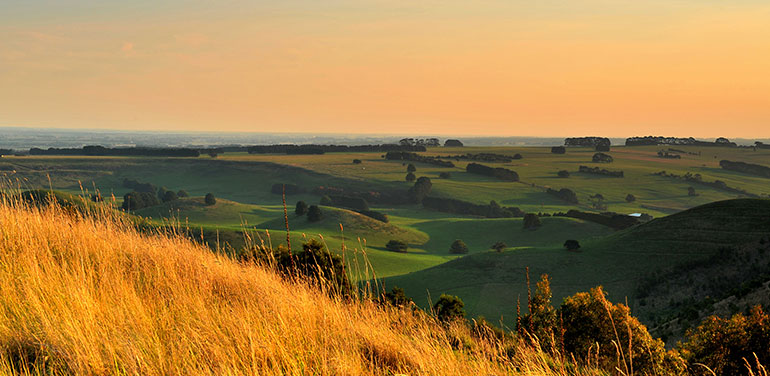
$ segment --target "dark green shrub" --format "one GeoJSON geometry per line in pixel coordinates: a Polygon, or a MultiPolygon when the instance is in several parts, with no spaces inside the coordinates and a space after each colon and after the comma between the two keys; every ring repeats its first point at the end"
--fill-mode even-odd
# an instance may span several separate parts
{"type": "Polygon", "coordinates": [[[180,190],[177,192],[177,196],[180,198],[185,198],[189,197],[189,193],[185,190],[180,190]]]}
{"type": "Polygon", "coordinates": [[[523,228],[529,230],[533,230],[538,228],[542,225],[540,219],[536,214],[532,213],[526,213],[523,219],[523,228]]]}
{"type": "Polygon", "coordinates": [[[506,247],[507,249],[507,244],[501,241],[498,241],[491,246],[491,250],[492,249],[498,252],[502,252],[506,247]]]}
{"type": "Polygon", "coordinates": [[[446,179],[450,179],[451,177],[451,173],[447,172],[442,172],[439,174],[439,178],[446,179]]]}
{"type": "Polygon", "coordinates": [[[319,202],[319,205],[327,206],[331,206],[333,205],[333,201],[332,200],[328,195],[323,195],[319,202]]]}
{"type": "Polygon", "coordinates": [[[561,178],[569,178],[570,176],[570,175],[569,171],[565,170],[560,170],[559,172],[558,170],[557,176],[561,178]]]}
{"type": "Polygon", "coordinates": [[[308,209],[307,216],[308,221],[312,222],[316,222],[320,221],[323,217],[323,214],[319,206],[315,205],[310,205],[308,209]]]}
{"type": "Polygon", "coordinates": [[[455,254],[463,254],[468,253],[468,247],[462,240],[458,239],[452,243],[450,247],[449,252],[455,254]]]}
{"type": "Polygon", "coordinates": [[[215,205],[217,201],[213,193],[207,193],[204,199],[205,205],[210,206],[215,205]]]}
{"type": "Polygon", "coordinates": [[[406,243],[398,240],[391,240],[386,244],[385,248],[389,250],[394,252],[405,253],[407,252],[408,246],[406,243]]]}
{"type": "Polygon", "coordinates": [[[308,211],[308,206],[306,202],[302,201],[298,201],[296,204],[295,209],[295,214],[300,216],[305,215],[308,211]]]}
{"type": "Polygon", "coordinates": [[[564,246],[567,250],[577,250],[581,247],[578,241],[570,239],[565,241],[564,246]]]}
{"type": "Polygon", "coordinates": [[[406,296],[404,290],[398,287],[394,287],[391,292],[385,292],[381,295],[379,299],[380,303],[388,304],[395,307],[404,307],[411,306],[413,303],[412,299],[406,296]]]}
{"type": "Polygon", "coordinates": [[[412,172],[408,172],[406,176],[405,175],[405,180],[408,182],[414,182],[416,179],[416,177],[414,173],[412,172]]]}
{"type": "Polygon", "coordinates": [[[178,195],[173,191],[169,190],[165,192],[165,193],[162,200],[164,202],[169,202],[174,201],[178,199],[178,195]]]}
{"type": "Polygon", "coordinates": [[[414,165],[410,163],[411,164],[408,164],[407,168],[407,172],[415,172],[416,170],[416,169],[415,165],[414,165]]]}
{"type": "Polygon", "coordinates": [[[636,197],[632,194],[628,194],[625,198],[625,201],[629,203],[634,202],[636,201],[636,197]]]}
{"type": "Polygon", "coordinates": [[[355,164],[360,164],[363,162],[359,159],[353,159],[352,163],[355,164]]]}
{"type": "Polygon", "coordinates": [[[434,311],[438,320],[442,322],[449,322],[464,318],[466,314],[464,308],[464,304],[459,297],[445,294],[442,294],[434,305],[434,311]]]}

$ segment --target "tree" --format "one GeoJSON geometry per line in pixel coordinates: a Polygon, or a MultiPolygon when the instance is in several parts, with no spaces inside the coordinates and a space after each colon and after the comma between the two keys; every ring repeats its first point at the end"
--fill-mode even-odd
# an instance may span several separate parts
{"type": "Polygon", "coordinates": [[[462,142],[460,140],[454,139],[447,139],[444,144],[444,147],[460,147],[464,146],[462,142]]]}
{"type": "Polygon", "coordinates": [[[517,153],[512,157],[515,160],[519,160],[523,158],[523,156],[521,154],[517,153]]]}
{"type": "Polygon", "coordinates": [[[205,196],[204,201],[206,206],[211,206],[216,204],[216,199],[213,193],[207,193],[205,196]]]}
{"type": "Polygon", "coordinates": [[[559,178],[569,178],[570,176],[570,175],[569,171],[565,170],[559,170],[557,174],[559,178]]]}
{"type": "Polygon", "coordinates": [[[607,154],[600,152],[594,154],[592,158],[592,162],[597,163],[612,163],[613,161],[613,157],[607,154]]]}
{"type": "Polygon", "coordinates": [[[312,222],[316,222],[320,221],[323,217],[323,213],[318,205],[310,205],[308,209],[307,216],[308,221],[312,222]]]}
{"type": "Polygon", "coordinates": [[[319,205],[326,206],[331,206],[333,205],[333,201],[332,200],[328,195],[323,195],[319,202],[319,205]]]}
{"type": "Polygon", "coordinates": [[[404,290],[398,287],[394,287],[391,292],[385,292],[380,296],[380,302],[392,305],[392,306],[401,308],[409,306],[413,304],[412,299],[406,296],[404,290]]]}
{"type": "Polygon", "coordinates": [[[564,246],[566,249],[572,251],[580,249],[581,246],[577,240],[573,240],[571,239],[565,241],[564,246]]]}
{"type": "Polygon", "coordinates": [[[466,314],[464,310],[464,304],[459,297],[445,294],[442,294],[434,305],[434,311],[438,320],[447,323],[455,320],[464,318],[466,314]]]}
{"type": "Polygon", "coordinates": [[[538,228],[542,225],[540,219],[536,214],[532,213],[526,213],[523,219],[523,225],[524,229],[526,229],[533,230],[538,228]]]}
{"type": "Polygon", "coordinates": [[[407,252],[408,246],[406,243],[398,240],[390,240],[386,245],[386,249],[387,249],[394,252],[405,253],[407,252]]]}
{"type": "Polygon", "coordinates": [[[189,197],[189,193],[185,190],[180,190],[177,192],[177,196],[180,198],[185,198],[189,197]]]}
{"type": "Polygon", "coordinates": [[[506,243],[502,242],[503,241],[498,241],[491,246],[491,250],[492,249],[498,252],[502,252],[507,247],[506,243]]]}
{"type": "Polygon", "coordinates": [[[626,202],[631,203],[636,201],[636,197],[632,194],[628,194],[625,199],[626,202]]]}
{"type": "Polygon", "coordinates": [[[770,314],[764,312],[761,306],[757,305],[746,314],[740,313],[734,315],[730,318],[722,318],[715,316],[708,317],[696,328],[686,333],[687,341],[678,345],[680,351],[685,359],[691,364],[699,363],[704,364],[720,375],[744,375],[748,374],[743,358],[754,364],[754,353],[761,364],[767,365],[770,360],[770,314]]]}
{"type": "Polygon", "coordinates": [[[178,195],[173,191],[169,190],[167,191],[166,191],[162,199],[163,202],[169,202],[174,201],[178,199],[178,195]]]}
{"type": "Polygon", "coordinates": [[[411,201],[415,203],[421,203],[426,196],[431,192],[432,188],[432,181],[427,177],[420,177],[410,189],[408,193],[411,201]]]}
{"type": "Polygon", "coordinates": [[[353,159],[352,163],[355,164],[360,164],[363,162],[359,159],[353,159]]]}
{"type": "Polygon", "coordinates": [[[451,244],[449,251],[454,254],[463,254],[468,253],[468,247],[462,240],[458,239],[451,244]]]}
{"type": "Polygon", "coordinates": [[[415,172],[416,170],[416,168],[413,163],[412,165],[411,163],[409,164],[408,164],[407,168],[407,172],[415,172]]]}
{"type": "MultiPolygon", "coordinates": [[[[325,284],[338,292],[349,293],[352,288],[344,267],[345,263],[342,257],[327,250],[323,243],[315,239],[312,239],[302,245],[302,252],[296,255],[296,267],[300,273],[319,283],[325,284]]],[[[315,206],[314,204],[311,209],[315,206]]]]}
{"type": "Polygon", "coordinates": [[[690,186],[687,190],[688,190],[688,196],[697,196],[697,195],[696,191],[694,187],[690,186]]]}
{"type": "Polygon", "coordinates": [[[308,211],[308,206],[306,202],[302,201],[298,201],[296,204],[295,209],[295,214],[300,216],[305,215],[308,211]]]}
{"type": "Polygon", "coordinates": [[[158,199],[162,201],[164,200],[166,193],[169,190],[164,186],[163,186],[158,189],[157,194],[158,199]]]}
{"type": "Polygon", "coordinates": [[[408,182],[414,182],[416,179],[416,177],[414,173],[413,172],[409,172],[405,177],[405,180],[408,182]]]}

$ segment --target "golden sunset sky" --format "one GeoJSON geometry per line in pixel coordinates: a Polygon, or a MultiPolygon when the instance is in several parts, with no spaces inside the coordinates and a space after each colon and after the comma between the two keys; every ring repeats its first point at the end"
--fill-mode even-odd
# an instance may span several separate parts
{"type": "Polygon", "coordinates": [[[488,135],[549,136],[586,135],[620,136],[649,135],[758,138],[770,136],[770,4],[765,0],[631,0],[536,0],[413,1],[361,0],[190,0],[119,1],[95,0],[5,0],[0,3],[0,126],[159,130],[488,135]]]}

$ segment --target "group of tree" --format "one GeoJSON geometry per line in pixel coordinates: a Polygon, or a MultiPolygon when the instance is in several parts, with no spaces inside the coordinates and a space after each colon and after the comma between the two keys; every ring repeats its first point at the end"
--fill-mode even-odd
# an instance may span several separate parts
{"type": "Polygon", "coordinates": [[[434,165],[441,167],[446,167],[450,168],[456,166],[450,161],[446,161],[433,157],[424,156],[413,152],[399,151],[390,151],[385,154],[385,160],[391,160],[410,161],[424,163],[434,165]]]}
{"type": "Polygon", "coordinates": [[[664,150],[661,150],[657,152],[657,154],[658,158],[669,159],[681,159],[681,155],[680,154],[672,153],[669,152],[664,150]]]}
{"type": "Polygon", "coordinates": [[[425,197],[422,201],[423,207],[442,212],[457,214],[473,215],[490,218],[502,218],[523,217],[525,213],[517,207],[503,207],[493,200],[487,205],[482,205],[456,199],[435,197],[425,197]]]}
{"type": "Polygon", "coordinates": [[[598,175],[613,177],[622,178],[624,177],[624,173],[622,170],[618,171],[613,171],[596,167],[592,167],[580,165],[578,172],[583,173],[598,175]]]}
{"type": "Polygon", "coordinates": [[[454,139],[447,139],[444,144],[444,147],[462,147],[464,146],[462,142],[460,140],[454,139]]]}
{"type": "Polygon", "coordinates": [[[725,170],[734,171],[766,178],[770,178],[770,167],[765,166],[761,165],[742,162],[725,160],[720,160],[720,167],[725,170]]]}
{"type": "Polygon", "coordinates": [[[689,182],[707,186],[724,191],[738,194],[749,197],[758,198],[759,196],[757,195],[738,188],[728,186],[724,181],[716,180],[712,182],[704,181],[701,175],[697,173],[695,174],[688,172],[683,175],[680,175],[672,173],[668,173],[664,170],[652,174],[652,175],[675,179],[683,180],[689,182]]]}
{"type": "Polygon", "coordinates": [[[404,146],[408,146],[412,147],[416,146],[433,147],[437,147],[441,145],[439,138],[404,138],[399,141],[399,145],[404,146]]]}
{"type": "Polygon", "coordinates": [[[555,146],[551,148],[551,153],[556,154],[565,154],[566,152],[566,148],[563,146],[555,146]]]}
{"type": "Polygon", "coordinates": [[[499,167],[492,167],[476,163],[469,163],[466,167],[466,171],[469,173],[478,174],[487,176],[494,177],[501,180],[513,182],[519,181],[519,175],[514,171],[507,169],[499,167]]]}
{"type": "Polygon", "coordinates": [[[97,145],[90,145],[79,148],[50,148],[46,149],[32,148],[28,151],[30,155],[69,155],[92,156],[140,156],[163,157],[196,157],[200,156],[200,150],[189,148],[161,148],[139,147],[113,148],[109,148],[97,145]]]}
{"type": "Polygon", "coordinates": [[[613,161],[613,157],[607,154],[599,152],[598,152],[594,154],[592,158],[592,162],[597,163],[612,163],[613,161]]]}
{"type": "Polygon", "coordinates": [[[701,146],[716,146],[737,147],[736,143],[732,142],[728,139],[722,137],[718,138],[713,142],[703,141],[697,140],[691,137],[687,138],[668,137],[658,136],[645,136],[643,137],[631,137],[626,139],[625,144],[627,146],[643,146],[666,145],[678,145],[701,146]]]}
{"type": "Polygon", "coordinates": [[[411,151],[413,152],[426,151],[425,146],[419,145],[380,144],[372,145],[326,145],[306,144],[302,145],[288,144],[279,144],[275,145],[257,145],[247,147],[246,151],[251,154],[321,154],[335,152],[343,153],[344,152],[378,152],[401,151],[411,151]]]}
{"type": "Polygon", "coordinates": [[[441,155],[434,157],[441,159],[453,159],[457,161],[464,160],[468,160],[485,162],[492,163],[509,163],[516,159],[522,159],[523,157],[518,153],[513,156],[491,153],[465,153],[467,154],[455,155],[447,155],[441,156],[441,155]]]}
{"type": "Polygon", "coordinates": [[[369,203],[364,199],[359,197],[343,195],[324,195],[319,203],[321,205],[328,206],[332,206],[344,208],[359,211],[366,211],[370,210],[369,203]]]}
{"type": "Polygon", "coordinates": [[[542,226],[541,220],[540,219],[538,215],[533,213],[528,213],[524,215],[523,220],[523,228],[526,230],[535,230],[542,226]]]}
{"type": "Polygon", "coordinates": [[[126,179],[122,182],[124,187],[134,189],[130,192],[125,194],[123,198],[122,209],[126,211],[138,210],[147,207],[155,206],[163,203],[175,201],[181,198],[186,198],[190,195],[184,190],[175,191],[162,187],[158,188],[154,185],[150,183],[142,183],[134,179],[126,179]]]}
{"type": "Polygon", "coordinates": [[[578,198],[576,193],[570,189],[566,188],[563,188],[557,191],[556,189],[548,188],[546,192],[568,203],[574,204],[578,204],[579,202],[578,198]]]}
{"type": "MultiPolygon", "coordinates": [[[[574,218],[603,225],[618,230],[625,229],[640,223],[640,218],[633,217],[623,214],[611,212],[605,212],[600,214],[580,211],[572,209],[565,213],[554,213],[553,216],[567,217],[574,218]]],[[[647,219],[649,218],[645,217],[643,218],[647,219]]]]}
{"type": "Polygon", "coordinates": [[[394,252],[405,253],[407,252],[408,247],[407,243],[404,242],[399,240],[391,240],[386,244],[385,248],[389,250],[394,252]]]}
{"type": "Polygon", "coordinates": [[[589,147],[594,148],[600,146],[605,146],[609,148],[611,144],[610,138],[600,137],[576,137],[574,138],[566,138],[564,144],[566,146],[589,147]]]}

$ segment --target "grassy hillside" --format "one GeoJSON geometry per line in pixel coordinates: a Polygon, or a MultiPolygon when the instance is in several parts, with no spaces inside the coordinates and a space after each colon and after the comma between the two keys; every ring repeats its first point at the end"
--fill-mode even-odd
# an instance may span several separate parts
{"type": "Polygon", "coordinates": [[[74,218],[55,208],[29,209],[2,205],[0,213],[0,374],[30,371],[34,374],[135,374],[152,375],[173,374],[390,375],[399,373],[429,375],[504,374],[562,374],[549,369],[562,367],[538,352],[520,348],[512,360],[501,363],[496,343],[477,340],[473,348],[458,346],[455,339],[471,335],[464,326],[452,326],[446,331],[424,315],[393,309],[382,309],[370,303],[333,298],[301,281],[288,281],[259,266],[238,264],[181,239],[137,234],[131,227],[110,219],[74,218]]]}
{"type": "MultiPolygon", "coordinates": [[[[458,295],[466,302],[469,312],[495,319],[502,316],[513,320],[517,298],[527,299],[525,268],[530,267],[532,279],[543,273],[551,274],[554,297],[557,302],[567,296],[595,285],[603,285],[612,300],[620,302],[628,298],[633,310],[644,318],[649,310],[634,298],[639,294],[639,286],[649,283],[650,277],[673,271],[680,265],[705,259],[717,253],[720,247],[755,241],[770,234],[770,200],[742,199],[712,203],[625,230],[606,237],[586,240],[576,237],[583,247],[577,252],[567,251],[559,246],[509,249],[502,253],[489,251],[468,256],[419,272],[387,279],[386,284],[402,286],[423,305],[427,304],[428,297],[425,290],[433,297],[445,292],[458,295]]],[[[660,301],[667,301],[662,291],[657,293],[660,301]]],[[[563,238],[558,232],[545,232],[551,236],[563,238]]],[[[545,226],[537,231],[547,231],[545,226]]]]}

